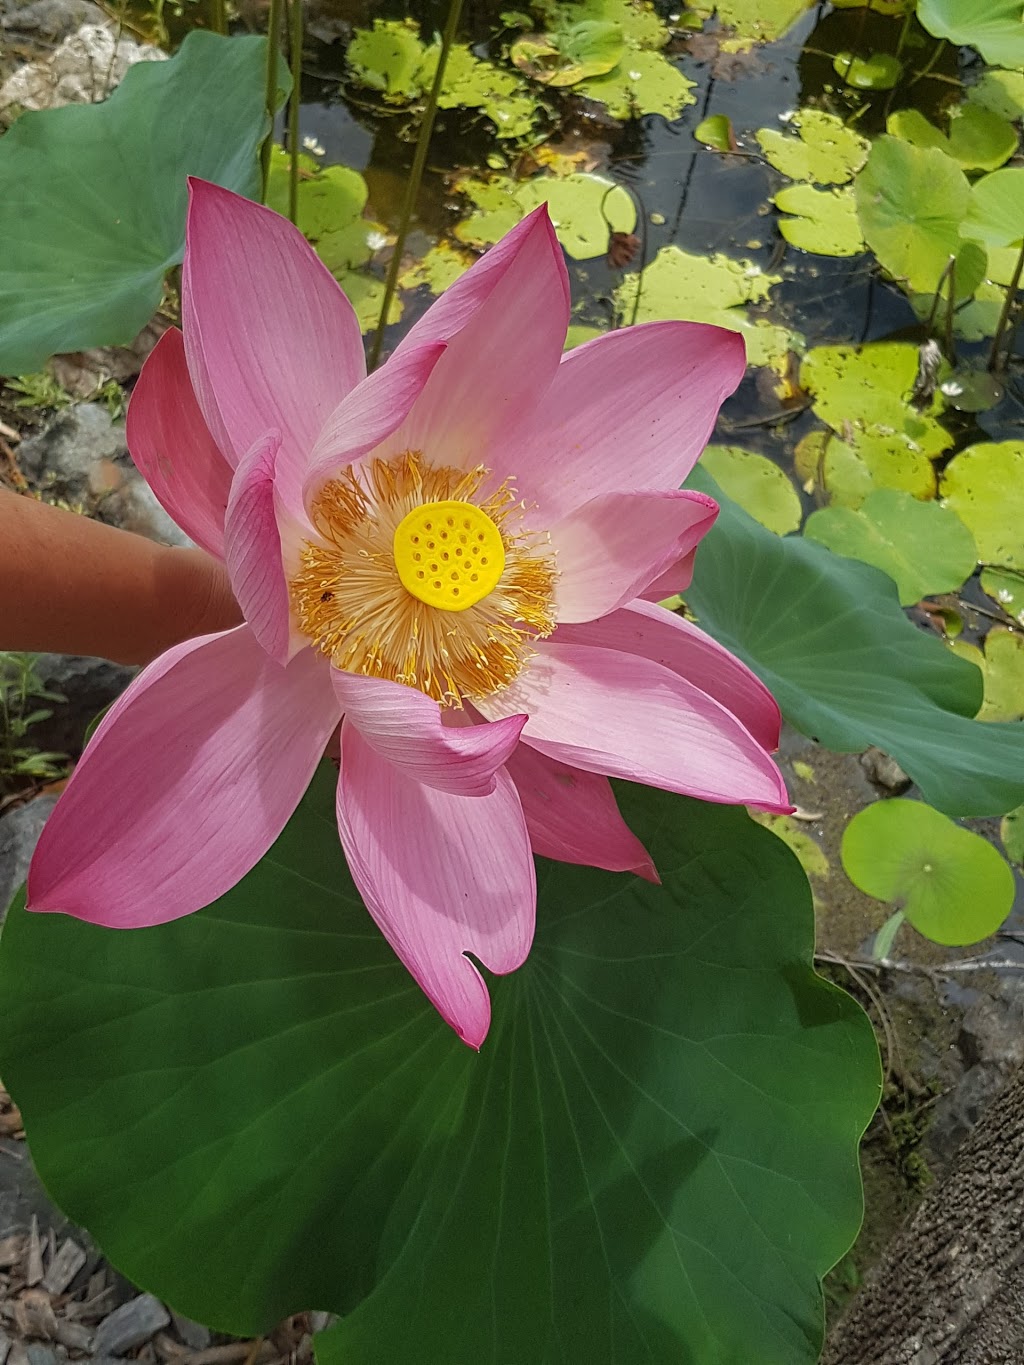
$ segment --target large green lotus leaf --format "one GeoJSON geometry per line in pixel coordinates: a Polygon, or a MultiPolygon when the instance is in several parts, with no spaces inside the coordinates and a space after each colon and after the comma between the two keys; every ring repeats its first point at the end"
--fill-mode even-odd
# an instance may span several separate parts
{"type": "Polygon", "coordinates": [[[970,531],[952,510],[932,502],[922,502],[906,492],[883,489],[871,493],[858,508],[837,506],[820,509],[810,515],[803,533],[838,554],[861,560],[882,570],[896,582],[901,603],[908,606],[931,594],[956,591],[974,570],[978,554],[970,531]]]}
{"type": "MultiPolygon", "coordinates": [[[[915,780],[928,802],[953,815],[1001,815],[1024,801],[1024,723],[986,723],[972,720],[984,697],[980,670],[953,655],[938,639],[912,626],[900,608],[894,582],[875,568],[836,555],[805,537],[777,538],[722,495],[720,515],[697,555],[695,578],[685,597],[702,625],[745,660],[769,685],[788,720],[800,731],[836,751],[858,751],[874,744],[896,759],[915,780]]],[[[699,465],[690,484],[718,498],[720,491],[699,465]]]]}
{"type": "Polygon", "coordinates": [[[980,443],[964,450],[950,462],[943,474],[940,487],[943,498],[971,530],[976,541],[981,562],[1024,571],[1024,440],[997,443],[980,443]]]}
{"type": "Polygon", "coordinates": [[[860,1008],[812,972],[813,917],[807,884],[793,855],[742,812],[641,789],[622,790],[623,813],[656,857],[663,886],[591,869],[540,864],[538,936],[526,966],[493,985],[493,1029],[479,1056],[456,1040],[396,961],[354,893],[333,829],[333,774],[327,769],[269,856],[238,888],[201,914],[155,929],[119,933],[13,909],[0,946],[4,1015],[0,1067],[24,1117],[35,1161],[51,1193],[95,1234],[118,1267],[189,1314],[242,1334],[262,1331],[288,1311],[318,1306],[347,1314],[319,1357],[375,1365],[563,1364],[569,1359],[645,1364],[813,1365],[823,1337],[819,1277],[851,1244],[861,1213],[856,1144],[878,1097],[877,1051],[860,1008]]]}
{"type": "Polygon", "coordinates": [[[1024,167],[1012,167],[995,171],[985,176],[972,186],[964,230],[964,234],[994,247],[1019,246],[1024,235],[1024,167]]]}
{"type": "Polygon", "coordinates": [[[770,365],[784,370],[789,350],[802,350],[803,338],[784,327],[747,315],[745,305],[766,300],[772,287],[781,281],[781,276],[766,273],[748,260],[736,260],[719,253],[709,257],[692,254],[674,245],[663,247],[643,272],[626,276],[615,292],[614,299],[621,318],[638,321],[683,320],[707,322],[740,332],[746,341],[748,362],[752,365],[770,365]],[[638,288],[641,294],[639,308],[634,308],[638,288]]]}
{"type": "Polygon", "coordinates": [[[827,185],[837,185],[847,183],[865,163],[871,144],[835,116],[819,110],[807,109],[801,111],[793,125],[800,136],[795,137],[770,128],[757,129],[756,137],[767,160],[779,171],[791,179],[827,185]]]}
{"type": "Polygon", "coordinates": [[[845,829],[840,850],[844,868],[851,881],[868,895],[893,903],[920,933],[945,946],[977,943],[994,933],[1011,911],[1016,887],[1012,871],[993,845],[981,836],[964,829],[921,801],[893,799],[874,803],[857,813],[845,829]]]}
{"type": "Polygon", "coordinates": [[[159,304],[166,271],[183,258],[187,175],[205,178],[247,195],[258,188],[257,149],[266,133],[265,86],[266,39],[254,36],[226,39],[208,32],[193,31],[170,61],[135,64],[107,102],[22,114],[0,142],[0,312],[0,375],[37,371],[52,353],[128,342],[147,322],[159,304]]]}
{"type": "Polygon", "coordinates": [[[858,453],[870,453],[880,460],[890,455],[897,461],[908,454],[929,458],[937,456],[952,445],[954,440],[936,418],[945,404],[938,393],[930,406],[922,411],[910,401],[918,368],[918,348],[909,342],[878,342],[859,347],[852,345],[820,346],[809,351],[801,364],[800,382],[813,396],[814,411],[858,453]]]}
{"type": "Polygon", "coordinates": [[[804,251],[836,257],[844,257],[859,254],[865,249],[851,186],[838,189],[817,189],[810,184],[798,183],[779,190],[772,199],[781,213],[795,216],[779,218],[779,229],[783,237],[793,245],[804,251]]]}
{"type": "Polygon", "coordinates": [[[915,109],[898,110],[888,117],[886,131],[919,147],[934,147],[950,156],[966,169],[995,170],[1012,156],[1018,145],[1017,132],[1009,120],[977,104],[969,103],[951,111],[949,136],[944,134],[915,109]]]}
{"type": "Polygon", "coordinates": [[[960,250],[960,228],[967,211],[970,188],[961,168],[941,150],[914,146],[900,138],[884,135],[876,140],[866,163],[855,183],[857,206],[864,238],[886,270],[913,293],[934,291],[950,257],[960,250]]]}
{"type": "Polygon", "coordinates": [[[968,44],[978,49],[985,61],[995,66],[1016,67],[1024,66],[1024,5],[1021,0],[918,0],[917,18],[934,36],[944,38],[957,46],[968,44]]]}
{"type": "Polygon", "coordinates": [[[723,490],[761,524],[781,536],[797,529],[802,519],[802,506],[795,488],[784,470],[764,455],[733,446],[708,445],[701,458],[705,467],[723,490]]]}

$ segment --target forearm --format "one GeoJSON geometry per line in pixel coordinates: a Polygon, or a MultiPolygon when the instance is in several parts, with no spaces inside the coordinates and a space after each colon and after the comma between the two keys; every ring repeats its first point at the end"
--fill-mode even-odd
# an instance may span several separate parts
{"type": "Polygon", "coordinates": [[[98,655],[126,664],[145,663],[173,644],[196,635],[229,628],[242,620],[224,569],[202,551],[168,547],[17,494],[0,489],[0,649],[98,655]]]}

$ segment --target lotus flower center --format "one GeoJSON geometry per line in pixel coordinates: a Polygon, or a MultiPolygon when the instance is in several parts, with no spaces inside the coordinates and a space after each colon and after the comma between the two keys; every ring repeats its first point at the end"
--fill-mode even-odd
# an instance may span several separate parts
{"type": "Polygon", "coordinates": [[[412,510],[401,521],[394,533],[393,547],[396,566],[402,585],[414,596],[429,606],[458,613],[478,603],[498,585],[505,568],[505,549],[499,529],[484,511],[469,502],[449,500],[430,503],[412,510]]]}

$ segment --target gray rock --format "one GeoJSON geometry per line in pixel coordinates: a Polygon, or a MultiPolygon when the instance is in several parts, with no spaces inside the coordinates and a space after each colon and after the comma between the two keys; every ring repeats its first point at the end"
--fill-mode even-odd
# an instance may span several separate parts
{"type": "Polygon", "coordinates": [[[82,750],[85,731],[96,716],[121,694],[135,675],[135,669],[101,659],[85,656],[42,654],[36,660],[35,671],[47,690],[62,695],[67,701],[47,703],[52,711],[51,717],[32,726],[31,740],[40,749],[77,756],[82,750]]]}
{"type": "Polygon", "coordinates": [[[144,1293],[137,1296],[117,1309],[101,1322],[96,1331],[93,1346],[94,1356],[120,1355],[141,1345],[170,1323],[170,1313],[153,1295],[144,1293]]]}
{"type": "Polygon", "coordinates": [[[56,797],[44,795],[9,812],[0,819],[0,918],[1,920],[17,889],[25,880],[32,854],[46,820],[56,801],[56,797]]]}
{"type": "Polygon", "coordinates": [[[89,0],[29,0],[29,3],[19,4],[18,0],[5,0],[11,12],[0,15],[0,29],[11,36],[29,36],[50,42],[56,42],[70,35],[85,23],[103,23],[106,17],[100,7],[89,0]]]}
{"type": "Polygon", "coordinates": [[[194,1351],[204,1350],[211,1345],[212,1335],[208,1328],[171,1310],[171,1316],[175,1332],[182,1341],[194,1351]]]}

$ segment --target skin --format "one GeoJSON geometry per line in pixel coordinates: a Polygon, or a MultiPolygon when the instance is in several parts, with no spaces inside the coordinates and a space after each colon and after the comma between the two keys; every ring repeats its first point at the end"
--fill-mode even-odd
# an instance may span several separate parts
{"type": "Polygon", "coordinates": [[[231,628],[243,620],[223,567],[202,550],[170,547],[8,491],[0,490],[0,581],[3,585],[0,613],[0,649],[101,656],[123,664],[145,664],[171,646],[189,638],[231,628]]]}

